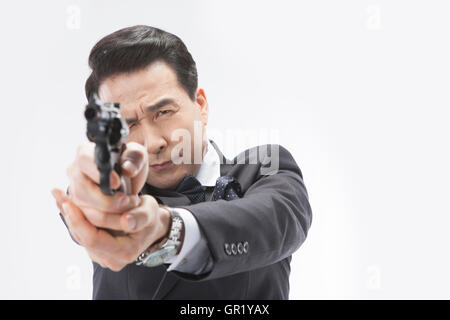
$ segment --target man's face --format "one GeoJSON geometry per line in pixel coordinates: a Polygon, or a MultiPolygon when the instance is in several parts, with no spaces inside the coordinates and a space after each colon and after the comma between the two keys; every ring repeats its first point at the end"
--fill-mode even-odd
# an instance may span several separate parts
{"type": "Polygon", "coordinates": [[[158,61],[153,63],[144,69],[131,73],[125,73],[112,76],[103,81],[99,88],[99,97],[104,102],[119,102],[121,106],[121,115],[128,123],[130,132],[127,142],[136,142],[143,145],[147,149],[149,162],[149,173],[147,179],[147,183],[159,188],[172,189],[176,187],[187,174],[195,175],[199,168],[207,145],[205,130],[208,118],[208,104],[203,89],[196,89],[196,101],[192,101],[185,90],[178,83],[176,74],[170,66],[163,62],[158,61]],[[174,131],[178,133],[181,128],[185,136],[173,135],[174,131]],[[176,156],[182,156],[184,160],[182,163],[177,162],[176,156]],[[167,166],[155,166],[155,165],[169,162],[167,166]],[[190,146],[189,148],[180,148],[181,145],[190,146]],[[190,141],[186,138],[186,134],[190,135],[190,141]],[[197,156],[194,161],[195,152],[197,156]]]}

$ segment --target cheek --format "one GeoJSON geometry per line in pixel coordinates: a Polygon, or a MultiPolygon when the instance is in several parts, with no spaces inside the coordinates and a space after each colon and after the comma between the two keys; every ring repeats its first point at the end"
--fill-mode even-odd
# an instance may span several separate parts
{"type": "Polygon", "coordinates": [[[189,117],[182,114],[177,114],[177,116],[166,122],[162,125],[161,130],[165,136],[169,138],[172,143],[179,143],[182,138],[185,134],[185,130],[189,132],[190,137],[192,137],[194,125],[193,127],[193,120],[188,118],[189,117]],[[181,131],[176,132],[180,129],[181,131]]]}

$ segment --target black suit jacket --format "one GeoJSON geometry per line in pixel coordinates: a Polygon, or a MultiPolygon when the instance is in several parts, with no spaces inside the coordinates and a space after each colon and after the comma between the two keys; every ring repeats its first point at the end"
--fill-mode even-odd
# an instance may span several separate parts
{"type": "Polygon", "coordinates": [[[150,268],[130,264],[119,272],[114,272],[101,266],[94,262],[93,299],[284,299],[288,299],[291,255],[298,249],[305,239],[312,220],[312,213],[301,171],[290,153],[280,145],[269,145],[259,146],[245,151],[230,161],[225,158],[215,143],[211,141],[221,160],[220,171],[221,175],[231,175],[240,182],[243,197],[230,201],[221,200],[204,202],[191,205],[187,197],[178,193],[150,187],[142,190],[152,190],[154,196],[159,202],[172,207],[181,207],[190,211],[196,219],[201,231],[206,238],[214,264],[210,272],[197,276],[174,271],[167,272],[167,265],[150,268]],[[272,164],[266,160],[276,157],[272,150],[279,154],[279,169],[268,174],[263,170],[270,168],[272,164]]]}

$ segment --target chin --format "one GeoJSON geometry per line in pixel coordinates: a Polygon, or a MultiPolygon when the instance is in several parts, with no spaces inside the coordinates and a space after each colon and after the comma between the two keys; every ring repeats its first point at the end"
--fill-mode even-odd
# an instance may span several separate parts
{"type": "Polygon", "coordinates": [[[172,189],[172,188],[174,184],[172,181],[166,181],[168,180],[163,181],[159,180],[150,179],[146,181],[147,183],[148,184],[157,188],[162,189],[172,189]]]}
{"type": "Polygon", "coordinates": [[[170,190],[175,189],[184,177],[184,176],[180,178],[180,177],[172,175],[168,175],[168,177],[164,177],[152,178],[147,179],[147,183],[155,187],[162,189],[166,189],[170,190]]]}

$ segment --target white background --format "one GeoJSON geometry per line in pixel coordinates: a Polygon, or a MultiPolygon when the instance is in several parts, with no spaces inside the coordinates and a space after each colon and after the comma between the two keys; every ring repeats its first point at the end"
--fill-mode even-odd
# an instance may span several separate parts
{"type": "Polygon", "coordinates": [[[84,82],[89,73],[87,60],[90,49],[100,38],[120,28],[138,24],[148,24],[176,34],[185,42],[197,63],[200,86],[204,88],[210,105],[210,135],[238,135],[244,131],[258,140],[241,138],[242,145],[222,145],[225,155],[232,157],[244,147],[271,142],[279,143],[291,151],[303,172],[313,211],[313,223],[306,243],[293,255],[290,299],[343,299],[450,298],[449,217],[449,145],[450,25],[448,1],[367,1],[272,1],[210,1],[2,1],[0,5],[1,81],[1,164],[0,299],[91,299],[92,266],[85,251],[73,243],[60,219],[50,190],[54,187],[65,189],[68,183],[65,170],[74,157],[77,144],[85,141],[85,125],[82,112],[85,104],[84,82]]]}

